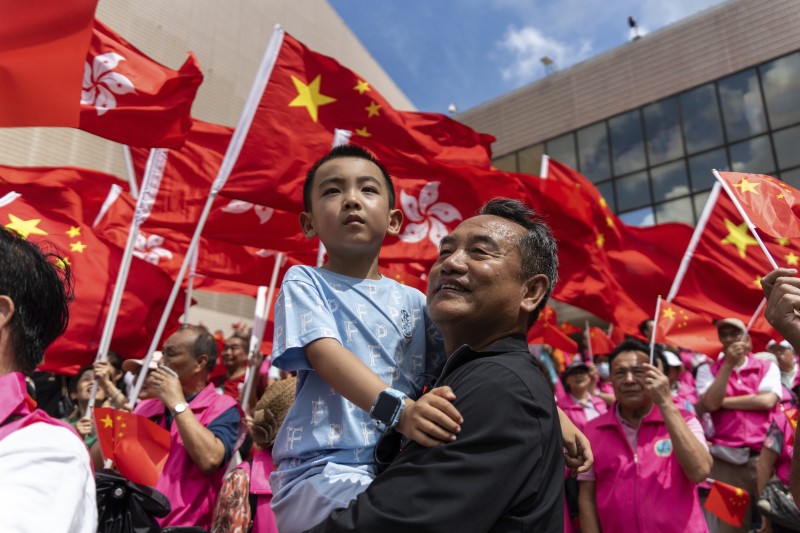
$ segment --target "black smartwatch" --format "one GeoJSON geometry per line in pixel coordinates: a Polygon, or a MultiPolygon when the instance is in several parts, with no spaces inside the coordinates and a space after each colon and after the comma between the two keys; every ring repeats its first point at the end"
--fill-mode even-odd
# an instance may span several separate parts
{"type": "Polygon", "coordinates": [[[392,389],[387,389],[380,392],[370,410],[370,417],[375,421],[379,431],[385,433],[395,428],[399,422],[405,405],[406,396],[402,392],[392,389]]]}

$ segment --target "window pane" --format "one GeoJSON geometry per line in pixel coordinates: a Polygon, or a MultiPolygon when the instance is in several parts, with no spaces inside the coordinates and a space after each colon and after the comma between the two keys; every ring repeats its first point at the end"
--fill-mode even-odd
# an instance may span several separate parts
{"type": "Polygon", "coordinates": [[[712,168],[722,171],[730,168],[727,162],[727,156],[723,148],[709,152],[699,154],[688,159],[689,169],[693,191],[701,191],[710,189],[716,181],[711,172],[712,168]]]}
{"type": "Polygon", "coordinates": [[[713,84],[708,84],[680,95],[681,113],[683,121],[687,153],[694,153],[723,144],[722,126],[720,120],[716,94],[713,84]]]}
{"type": "Polygon", "coordinates": [[[604,183],[595,185],[601,195],[605,200],[612,212],[616,212],[616,202],[614,196],[613,187],[613,183],[610,181],[604,183]]]}
{"type": "Polygon", "coordinates": [[[656,167],[651,169],[651,176],[654,198],[656,202],[688,195],[690,191],[689,189],[688,178],[685,164],[683,160],[656,167]]]}
{"type": "Polygon", "coordinates": [[[645,168],[645,159],[643,137],[638,109],[609,119],[609,126],[612,149],[613,171],[615,175],[620,175],[645,168]]]}
{"type": "Polygon", "coordinates": [[[545,153],[549,156],[564,164],[569,166],[573,169],[577,167],[574,138],[573,134],[569,133],[560,137],[547,141],[545,153]]]}
{"type": "Polygon", "coordinates": [[[724,120],[728,142],[732,142],[765,132],[767,128],[759,85],[755,70],[751,69],[724,79],[719,82],[719,88],[724,120]]]}
{"type": "Polygon", "coordinates": [[[642,226],[653,225],[655,222],[653,208],[649,206],[644,208],[620,214],[619,217],[622,222],[628,225],[637,226],[642,226]]]}
{"type": "Polygon", "coordinates": [[[794,169],[786,171],[781,172],[780,177],[783,181],[795,188],[800,189],[800,167],[794,169]]]}
{"type": "Polygon", "coordinates": [[[683,156],[684,152],[678,118],[678,106],[676,98],[672,98],[646,106],[643,110],[649,160],[649,165],[654,165],[683,156]]]}
{"type": "Polygon", "coordinates": [[[771,174],[775,171],[775,167],[769,137],[765,135],[756,138],[738,143],[730,146],[731,169],[736,172],[741,172],[765,174],[771,174]]]}
{"type": "Polygon", "coordinates": [[[541,161],[544,150],[544,145],[540,143],[536,145],[522,149],[518,152],[519,172],[538,176],[541,171],[541,161]]]}
{"type": "Polygon", "coordinates": [[[499,157],[493,160],[492,163],[497,169],[504,171],[513,172],[517,172],[516,157],[516,153],[512,153],[507,155],[499,157]]]}
{"type": "Polygon", "coordinates": [[[618,205],[619,211],[626,211],[644,206],[651,203],[648,181],[646,172],[640,172],[633,175],[621,178],[615,180],[615,186],[617,193],[618,205]]]}
{"type": "Polygon", "coordinates": [[[608,146],[608,141],[605,123],[601,122],[582,129],[577,131],[577,137],[579,153],[579,169],[583,175],[593,182],[602,181],[611,177],[608,146]]]}
{"type": "MultiPolygon", "coordinates": [[[[775,146],[779,168],[788,168],[800,165],[800,126],[796,126],[773,134],[773,139],[775,146]]],[[[800,94],[797,98],[800,99],[800,94]]]]}
{"type": "MultiPolygon", "coordinates": [[[[693,196],[693,200],[695,209],[698,219],[700,218],[704,208],[710,195],[710,192],[703,192],[705,193],[700,193],[693,196]]],[[[725,194],[724,191],[721,191],[722,194],[725,194]]]]}
{"type": "Polygon", "coordinates": [[[694,224],[694,217],[692,209],[692,202],[690,197],[655,205],[656,223],[675,222],[683,222],[689,224],[694,224]]]}
{"type": "Polygon", "coordinates": [[[784,126],[800,122],[800,66],[800,53],[794,53],[761,66],[760,69],[770,123],[773,130],[784,126]]]}

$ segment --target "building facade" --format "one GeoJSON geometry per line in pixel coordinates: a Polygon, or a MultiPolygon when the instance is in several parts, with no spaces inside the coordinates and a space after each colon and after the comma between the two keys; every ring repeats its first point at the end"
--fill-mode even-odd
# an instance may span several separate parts
{"type": "Polygon", "coordinates": [[[732,0],[667,27],[460,114],[457,119],[480,131],[495,135],[494,164],[500,169],[539,174],[543,153],[579,170],[590,179],[624,222],[637,226],[674,221],[695,224],[714,181],[711,169],[770,174],[800,189],[800,31],[800,3],[796,0],[732,0]]]}

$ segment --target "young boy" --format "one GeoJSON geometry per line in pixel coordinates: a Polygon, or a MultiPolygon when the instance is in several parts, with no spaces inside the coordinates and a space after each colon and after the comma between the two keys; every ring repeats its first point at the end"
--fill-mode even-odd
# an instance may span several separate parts
{"type": "Polygon", "coordinates": [[[281,533],[305,531],[327,517],[334,509],[345,507],[376,477],[373,454],[380,432],[395,429],[426,447],[456,439],[462,419],[452,403],[455,397],[447,387],[422,396],[427,377],[435,377],[445,360],[440,339],[427,315],[423,293],[381,276],[378,270],[378,255],[385,236],[399,234],[403,213],[395,207],[395,192],[387,171],[367,150],[347,144],[334,149],[311,168],[304,184],[305,212],[299,216],[306,238],[318,236],[327,249],[329,261],[321,268],[293,267],[286,273],[276,305],[273,364],[279,368],[299,372],[295,402],[277,436],[272,454],[279,469],[269,477],[274,494],[272,506],[281,533]]]}

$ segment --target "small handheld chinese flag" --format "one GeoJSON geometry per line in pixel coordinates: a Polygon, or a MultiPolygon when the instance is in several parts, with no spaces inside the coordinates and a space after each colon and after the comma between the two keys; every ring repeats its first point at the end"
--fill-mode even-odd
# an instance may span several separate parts
{"type": "Polygon", "coordinates": [[[98,439],[105,458],[113,460],[117,469],[121,475],[130,481],[149,486],[155,486],[169,454],[170,442],[169,432],[151,421],[136,414],[109,408],[94,408],[94,414],[98,439]]]}
{"type": "Polygon", "coordinates": [[[704,508],[725,522],[738,527],[742,525],[746,513],[750,502],[750,496],[748,492],[741,488],[737,487],[715,480],[712,485],[710,492],[704,505],[704,508]]]}
{"type": "Polygon", "coordinates": [[[698,314],[673,302],[661,301],[660,306],[660,315],[656,322],[654,342],[659,343],[671,344],[689,348],[693,350],[707,355],[715,360],[722,346],[718,339],[716,328],[710,318],[698,314]]]}

